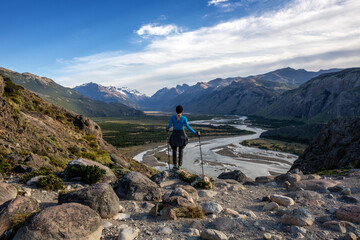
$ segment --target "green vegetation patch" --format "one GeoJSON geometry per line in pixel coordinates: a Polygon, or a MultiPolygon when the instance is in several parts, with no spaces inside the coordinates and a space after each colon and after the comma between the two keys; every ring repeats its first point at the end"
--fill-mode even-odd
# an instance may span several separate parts
{"type": "Polygon", "coordinates": [[[52,174],[50,175],[48,175],[39,179],[37,183],[37,187],[43,189],[51,191],[59,190],[63,190],[64,188],[64,183],[62,179],[52,174]]]}
{"type": "Polygon", "coordinates": [[[197,206],[180,206],[182,207],[177,207],[173,209],[175,212],[177,217],[182,218],[201,218],[201,219],[205,218],[205,216],[202,210],[202,209],[197,206]]]}
{"type": "Polygon", "coordinates": [[[240,144],[244,146],[257,148],[267,150],[271,150],[290,153],[292,154],[299,155],[303,153],[303,152],[307,147],[307,145],[298,143],[290,143],[282,141],[278,141],[274,140],[261,138],[261,139],[246,140],[241,142],[240,144]]]}
{"type": "Polygon", "coordinates": [[[206,189],[211,189],[212,187],[212,183],[208,181],[206,181],[203,179],[199,179],[197,183],[195,184],[194,185],[195,188],[206,189]]]}
{"type": "MultiPolygon", "coordinates": [[[[117,147],[123,147],[138,146],[153,143],[164,142],[172,133],[164,131],[169,122],[169,116],[165,115],[159,116],[148,116],[134,117],[112,118],[98,118],[94,119],[100,126],[103,132],[103,138],[108,142],[117,147]]],[[[197,125],[191,124],[191,127],[195,130],[201,131],[201,137],[222,136],[230,136],[252,134],[253,132],[238,129],[232,126],[226,125],[219,126],[203,125],[197,125]]],[[[193,120],[210,119],[213,117],[205,116],[198,116],[192,115],[188,117],[193,120]]],[[[187,131],[188,138],[197,138],[194,134],[187,131]]]]}
{"type": "Polygon", "coordinates": [[[97,166],[90,166],[74,165],[70,165],[66,171],[66,177],[67,179],[71,179],[76,177],[80,177],[82,182],[89,184],[94,184],[100,181],[106,172],[104,169],[101,169],[97,166]]]}
{"type": "Polygon", "coordinates": [[[30,172],[31,173],[25,173],[22,177],[22,181],[25,183],[32,178],[36,176],[45,175],[45,176],[53,174],[54,171],[50,168],[46,167],[41,167],[39,170],[30,172]]]}
{"type": "Polygon", "coordinates": [[[317,172],[318,175],[325,176],[343,176],[348,174],[349,170],[350,169],[331,169],[329,170],[325,170],[317,172]]]}
{"type": "Polygon", "coordinates": [[[184,171],[180,171],[178,175],[181,180],[185,182],[190,183],[194,182],[196,179],[196,175],[188,173],[189,172],[184,171]]]}

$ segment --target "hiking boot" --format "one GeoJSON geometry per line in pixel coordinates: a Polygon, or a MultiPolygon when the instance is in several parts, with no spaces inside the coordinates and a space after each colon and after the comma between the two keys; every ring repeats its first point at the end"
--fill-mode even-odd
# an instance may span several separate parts
{"type": "Polygon", "coordinates": [[[179,170],[179,166],[175,165],[173,167],[174,170],[179,170]]]}

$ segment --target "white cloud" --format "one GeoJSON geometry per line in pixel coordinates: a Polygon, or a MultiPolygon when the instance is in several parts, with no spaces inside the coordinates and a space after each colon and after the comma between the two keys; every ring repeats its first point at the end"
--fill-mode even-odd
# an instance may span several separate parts
{"type": "Polygon", "coordinates": [[[337,67],[351,67],[358,66],[360,62],[360,29],[358,24],[360,20],[360,0],[296,0],[282,9],[257,16],[246,17],[191,31],[170,35],[168,30],[144,30],[144,34],[162,33],[163,38],[156,38],[151,40],[144,50],[132,53],[114,52],[102,53],[85,57],[81,57],[65,62],[65,66],[60,72],[60,76],[56,79],[59,83],[70,86],[92,81],[106,85],[127,86],[149,94],[165,86],[173,86],[179,83],[193,84],[199,81],[208,81],[217,77],[245,76],[262,73],[282,67],[304,68],[310,70],[316,70],[337,67]]]}
{"type": "Polygon", "coordinates": [[[178,27],[175,25],[166,25],[162,26],[157,24],[147,24],[145,25],[144,25],[138,30],[136,32],[138,35],[144,38],[147,38],[151,36],[166,36],[172,34],[177,33],[180,31],[178,27]]]}
{"type": "Polygon", "coordinates": [[[228,2],[228,0],[210,0],[212,1],[208,1],[208,6],[215,5],[216,6],[222,3],[228,2]]]}

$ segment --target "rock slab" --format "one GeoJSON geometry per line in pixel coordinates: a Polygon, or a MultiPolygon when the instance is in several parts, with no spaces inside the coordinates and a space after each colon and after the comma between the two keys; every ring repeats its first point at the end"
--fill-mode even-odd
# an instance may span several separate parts
{"type": "Polygon", "coordinates": [[[119,211],[119,204],[120,206],[119,199],[110,184],[104,183],[99,183],[89,187],[74,191],[64,195],[59,196],[59,204],[65,203],[69,203],[74,202],[89,206],[92,209],[98,212],[102,218],[111,218],[116,215],[119,211]]]}
{"type": "Polygon", "coordinates": [[[17,215],[18,214],[30,214],[35,212],[39,209],[39,205],[37,201],[34,199],[27,197],[19,196],[14,199],[7,201],[7,202],[0,206],[0,236],[7,230],[11,228],[11,219],[17,215]]]}
{"type": "Polygon", "coordinates": [[[76,203],[67,203],[60,205],[46,208],[32,218],[30,220],[26,225],[20,228],[14,238],[14,240],[33,240],[54,239],[58,239],[99,240],[101,236],[102,232],[101,219],[98,213],[87,206],[76,203]]]}
{"type": "Polygon", "coordinates": [[[356,205],[343,205],[345,206],[341,206],[336,212],[336,217],[341,220],[344,220],[356,223],[360,223],[360,206],[356,205]]]}
{"type": "Polygon", "coordinates": [[[128,172],[124,177],[119,180],[115,189],[116,193],[120,199],[134,200],[143,201],[159,201],[161,198],[161,190],[159,186],[144,175],[138,172],[128,172]]]}
{"type": "Polygon", "coordinates": [[[6,183],[0,182],[0,205],[16,197],[17,195],[17,190],[13,185],[6,183]]]}
{"type": "Polygon", "coordinates": [[[312,225],[314,221],[314,217],[307,209],[303,208],[297,208],[299,209],[294,209],[291,213],[287,214],[285,214],[280,218],[280,222],[287,225],[306,226],[310,226],[312,225]]]}

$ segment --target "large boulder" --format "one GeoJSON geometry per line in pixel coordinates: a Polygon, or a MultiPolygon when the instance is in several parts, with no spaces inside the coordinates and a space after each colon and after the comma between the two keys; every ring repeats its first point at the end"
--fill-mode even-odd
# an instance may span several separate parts
{"type": "Polygon", "coordinates": [[[304,152],[294,163],[291,168],[292,169],[298,168],[305,173],[315,173],[322,170],[329,169],[344,168],[358,161],[360,153],[360,131],[355,130],[360,128],[360,117],[352,117],[350,118],[342,118],[336,119],[328,123],[324,129],[319,133],[317,137],[304,152]]]}
{"type": "Polygon", "coordinates": [[[17,190],[13,185],[6,183],[0,182],[0,205],[16,197],[17,195],[17,190]]]}
{"type": "Polygon", "coordinates": [[[113,189],[109,184],[105,183],[99,183],[89,187],[74,191],[64,195],[59,195],[59,204],[66,203],[74,202],[89,206],[92,209],[98,212],[102,218],[111,218],[116,215],[119,211],[119,204],[120,206],[119,200],[116,194],[113,189]]]}
{"type": "Polygon", "coordinates": [[[124,177],[120,179],[115,188],[116,193],[120,199],[136,200],[143,201],[159,201],[161,198],[161,190],[159,186],[154,182],[144,175],[138,172],[128,172],[124,177]]]}
{"type": "Polygon", "coordinates": [[[243,183],[249,181],[249,179],[244,173],[239,170],[233,170],[235,171],[225,172],[221,173],[217,178],[222,179],[233,179],[241,183],[243,183]]]}
{"type": "Polygon", "coordinates": [[[0,238],[3,233],[11,228],[13,223],[12,220],[17,217],[22,216],[36,212],[39,208],[39,205],[36,199],[31,198],[22,196],[19,196],[14,199],[8,201],[2,205],[0,207],[0,238]]]}
{"type": "Polygon", "coordinates": [[[311,226],[313,223],[315,219],[314,217],[307,209],[303,208],[297,208],[299,209],[295,209],[290,213],[285,214],[280,218],[280,222],[284,224],[290,225],[301,226],[311,226]]]}
{"type": "Polygon", "coordinates": [[[76,203],[68,203],[46,208],[32,218],[22,227],[18,231],[13,240],[32,240],[55,239],[99,240],[101,237],[102,232],[101,219],[98,213],[87,206],[76,203]]]}
{"type": "Polygon", "coordinates": [[[69,167],[70,166],[74,165],[87,166],[96,166],[106,171],[101,181],[107,183],[111,183],[116,181],[116,177],[113,171],[109,168],[105,166],[104,165],[94,161],[82,158],[79,158],[75,160],[69,162],[67,167],[64,172],[64,173],[66,177],[66,173],[69,167]]]}

